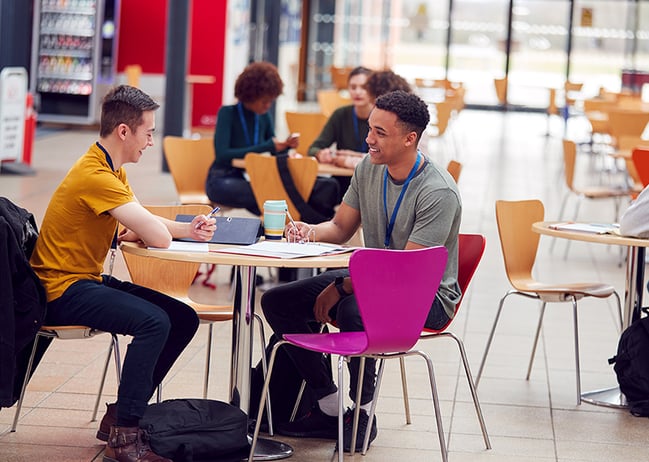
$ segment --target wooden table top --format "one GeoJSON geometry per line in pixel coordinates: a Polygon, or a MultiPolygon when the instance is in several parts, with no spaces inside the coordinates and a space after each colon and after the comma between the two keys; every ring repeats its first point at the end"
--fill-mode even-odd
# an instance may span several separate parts
{"type": "MultiPolygon", "coordinates": [[[[342,176],[347,176],[351,177],[354,173],[354,169],[338,167],[332,164],[318,163],[318,173],[323,175],[342,176]]],[[[245,169],[245,164],[244,159],[232,159],[232,166],[238,168],[245,169]]]]}

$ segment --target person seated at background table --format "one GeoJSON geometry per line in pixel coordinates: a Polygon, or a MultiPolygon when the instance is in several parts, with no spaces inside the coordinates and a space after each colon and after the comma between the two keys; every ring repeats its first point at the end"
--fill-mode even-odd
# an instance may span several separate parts
{"type": "MultiPolygon", "coordinates": [[[[380,96],[391,91],[400,90],[411,93],[412,89],[406,80],[391,70],[375,71],[365,78],[364,91],[356,90],[367,103],[362,105],[360,111],[356,104],[339,109],[332,115],[318,138],[309,150],[309,155],[315,155],[319,162],[326,163],[332,163],[340,167],[353,169],[367,153],[367,146],[365,139],[368,130],[367,119],[376,99],[380,96]],[[350,136],[356,141],[359,136],[363,140],[362,144],[353,144],[358,148],[340,148],[348,145],[350,136]],[[335,152],[330,149],[333,142],[337,144],[335,152]],[[358,114],[359,116],[358,124],[352,118],[358,114]],[[338,111],[342,111],[336,120],[335,116],[338,111]],[[367,114],[364,121],[361,114],[367,114]],[[349,131],[352,126],[354,131],[349,131]]],[[[343,193],[349,185],[350,177],[339,177],[345,182],[341,184],[343,193]]],[[[350,73],[350,94],[352,81],[350,73]]],[[[363,78],[356,77],[358,82],[363,78]]]]}
{"type": "Polygon", "coordinates": [[[273,156],[298,146],[299,136],[290,136],[282,141],[275,138],[274,125],[269,109],[283,90],[283,82],[276,67],[268,62],[255,62],[248,65],[236,79],[233,95],[239,100],[236,104],[223,106],[218,111],[214,138],[215,160],[209,171],[206,183],[206,194],[213,202],[236,208],[245,208],[256,216],[261,214],[249,183],[244,177],[244,170],[232,167],[231,163],[234,158],[243,158],[249,152],[263,153],[270,152],[273,156]]]}
{"type": "Polygon", "coordinates": [[[138,162],[146,148],[153,145],[153,134],[155,127],[155,110],[160,106],[138,88],[122,85],[111,90],[103,100],[99,138],[72,167],[53,194],[47,209],[30,262],[44,287],[47,295],[46,325],[84,325],[100,331],[132,336],[123,364],[116,404],[109,404],[96,437],[108,442],[103,460],[122,462],[140,460],[164,462],[169,460],[155,454],[143,438],[139,422],[153,393],[197,331],[199,320],[193,308],[173,298],[102,273],[104,262],[111,246],[119,241],[143,241],[146,245],[167,248],[173,237],[187,237],[203,241],[212,239],[216,221],[201,214],[190,223],[179,223],[153,215],[138,203],[126,177],[125,164],[138,162]],[[117,231],[119,223],[125,228],[118,236],[117,231]]]}
{"type": "MultiPolygon", "coordinates": [[[[369,118],[368,144],[369,154],[362,159],[356,169],[342,203],[332,220],[312,226],[302,222],[287,225],[284,232],[289,236],[305,237],[313,230],[319,242],[345,243],[362,226],[366,246],[375,248],[412,249],[441,245],[447,248],[449,256],[443,279],[425,325],[433,329],[443,327],[454,314],[454,308],[460,297],[457,275],[458,234],[461,220],[461,199],[456,184],[448,172],[425,157],[418,149],[418,143],[430,117],[426,103],[412,93],[396,91],[378,97],[369,118]]],[[[266,320],[278,336],[288,333],[318,332],[321,323],[335,321],[341,331],[361,331],[363,325],[353,293],[348,270],[331,270],[314,277],[293,282],[271,289],[262,295],[261,304],[266,320]]],[[[275,427],[278,433],[289,436],[337,439],[338,391],[322,354],[288,346],[286,351],[319,400],[309,413],[297,420],[275,427]]],[[[375,361],[367,358],[365,364],[358,435],[355,448],[360,451],[366,431],[370,431],[370,442],[377,436],[376,420],[370,424],[368,415],[375,385],[375,361]]],[[[353,358],[349,364],[350,378],[349,396],[355,401],[360,358],[353,358]]],[[[350,451],[353,410],[347,409],[344,420],[344,451],[350,451]]]]}
{"type": "Polygon", "coordinates": [[[649,187],[645,187],[627,209],[623,214],[620,220],[620,226],[619,230],[621,235],[643,238],[649,238],[649,187]]]}
{"type": "MultiPolygon", "coordinates": [[[[248,65],[238,77],[235,83],[234,94],[238,101],[235,105],[222,106],[218,112],[214,138],[215,160],[210,168],[206,182],[206,195],[213,202],[236,208],[244,208],[256,215],[262,215],[249,182],[244,176],[244,170],[232,167],[231,163],[234,158],[244,158],[248,152],[264,153],[268,152],[273,155],[288,154],[289,149],[298,147],[299,136],[289,136],[285,141],[280,141],[275,137],[273,119],[268,111],[273,103],[283,90],[283,82],[275,66],[267,62],[255,62],[248,65]]],[[[313,207],[324,216],[333,216],[334,208],[339,202],[339,188],[337,182],[330,178],[318,177],[308,202],[313,207]]]]}

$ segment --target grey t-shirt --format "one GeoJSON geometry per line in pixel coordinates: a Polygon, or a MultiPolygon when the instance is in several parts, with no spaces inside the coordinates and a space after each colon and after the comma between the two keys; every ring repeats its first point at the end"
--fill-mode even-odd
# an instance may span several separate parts
{"type": "MultiPolygon", "coordinates": [[[[448,172],[424,158],[425,164],[412,179],[403,197],[395,222],[388,248],[395,249],[404,249],[408,241],[425,246],[444,245],[448,252],[448,260],[445,272],[437,295],[441,301],[448,316],[452,318],[461,294],[457,282],[458,236],[461,218],[461,200],[457,186],[448,172]]],[[[349,187],[343,199],[347,205],[360,211],[365,246],[375,248],[384,248],[388,220],[384,208],[383,193],[384,175],[387,169],[386,165],[373,165],[367,155],[356,168],[349,187]]],[[[391,216],[403,185],[395,182],[388,175],[387,188],[387,215],[391,216]]]]}

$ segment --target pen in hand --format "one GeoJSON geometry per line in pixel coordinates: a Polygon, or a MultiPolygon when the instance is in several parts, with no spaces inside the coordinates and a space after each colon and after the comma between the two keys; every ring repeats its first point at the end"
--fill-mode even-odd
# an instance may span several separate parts
{"type": "MultiPolygon", "coordinates": [[[[221,208],[217,206],[213,208],[207,216],[208,219],[213,217],[220,209],[221,208]]],[[[196,226],[195,229],[198,229],[202,227],[205,223],[204,221],[200,221],[196,226]]]]}

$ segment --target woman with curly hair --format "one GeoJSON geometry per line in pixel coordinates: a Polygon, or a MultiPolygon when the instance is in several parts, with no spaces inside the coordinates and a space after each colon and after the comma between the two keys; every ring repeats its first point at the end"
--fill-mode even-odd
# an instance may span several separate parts
{"type": "Polygon", "coordinates": [[[289,136],[286,140],[280,141],[275,137],[273,120],[268,111],[273,103],[283,90],[283,83],[276,67],[269,62],[255,62],[248,65],[238,77],[235,83],[234,94],[238,101],[235,105],[222,106],[218,112],[214,140],[216,158],[210,169],[206,183],[206,193],[211,201],[235,208],[245,208],[256,216],[261,214],[249,183],[244,177],[243,170],[231,166],[232,159],[243,158],[247,152],[269,152],[273,155],[286,152],[291,148],[297,147],[298,138],[289,136]]]}

